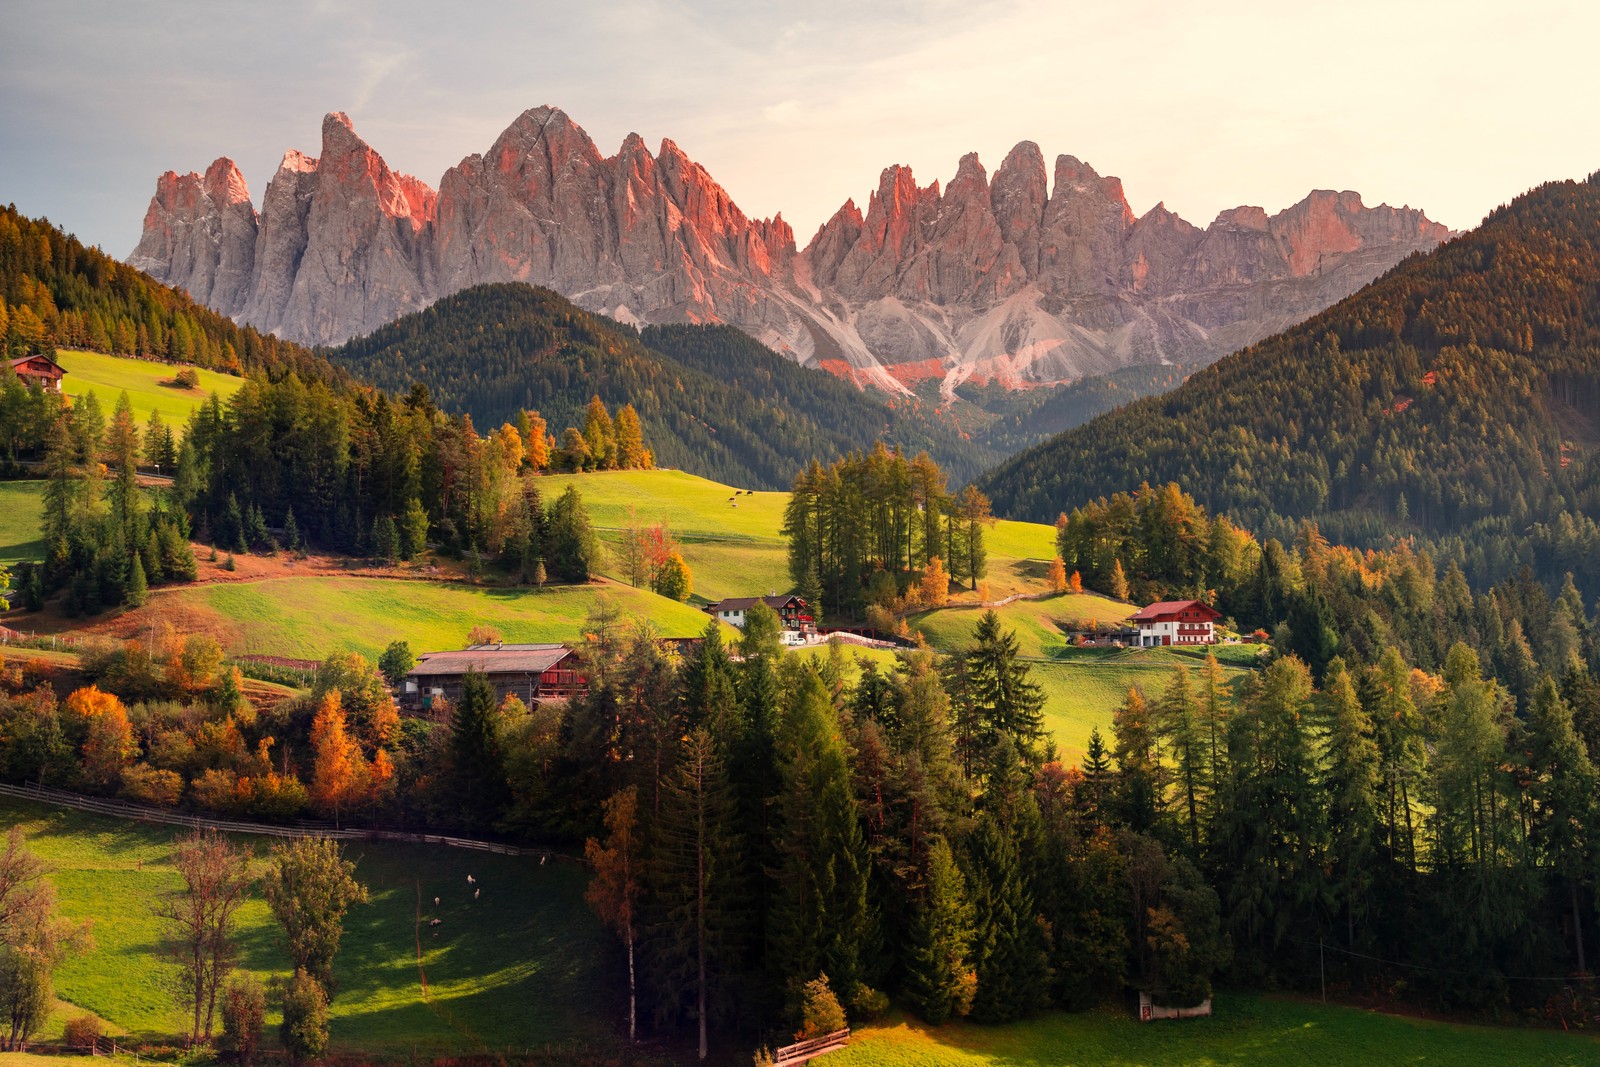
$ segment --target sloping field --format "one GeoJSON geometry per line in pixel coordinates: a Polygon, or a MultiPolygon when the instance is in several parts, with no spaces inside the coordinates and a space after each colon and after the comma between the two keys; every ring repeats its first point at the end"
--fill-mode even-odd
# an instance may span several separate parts
{"type": "MultiPolygon", "coordinates": [[[[1016,631],[1021,655],[1032,658],[1051,655],[1066,648],[1066,629],[1091,622],[1116,623],[1134,614],[1136,607],[1093,594],[1061,594],[1037,601],[1018,601],[993,609],[1006,629],[1016,631]]],[[[909,622],[912,629],[923,634],[934,647],[949,651],[971,642],[973,633],[985,611],[979,608],[948,608],[912,616],[909,622]]]]}
{"type": "Polygon", "coordinates": [[[43,558],[44,546],[41,537],[44,481],[0,481],[0,564],[43,558]]]}
{"type": "Polygon", "coordinates": [[[244,379],[198,368],[199,388],[187,389],[168,384],[183,366],[77,350],[63,350],[57,353],[57,362],[68,371],[62,383],[64,392],[75,399],[93,390],[108,419],[122,390],[128,391],[133,408],[142,428],[153,410],[159,410],[163,421],[177,432],[185,424],[191,411],[205,402],[212,392],[216,392],[225,400],[242,385],[244,379]]]}
{"type": "MultiPolygon", "coordinates": [[[[671,528],[693,573],[695,597],[708,600],[791,591],[793,584],[788,572],[785,542],[780,532],[789,494],[781,492],[747,492],[676,470],[597,472],[546,476],[539,485],[548,502],[570,485],[576,485],[596,527],[608,545],[615,544],[629,522],[630,510],[642,525],[665,521],[671,528]]],[[[1054,556],[1054,528],[1038,524],[997,521],[988,532],[989,574],[986,580],[992,598],[1044,588],[1050,558],[1054,556]]],[[[616,578],[614,559],[606,572],[616,578]]]]}
{"type": "Polygon", "coordinates": [[[1437,1067],[1470,1064],[1474,1067],[1575,1067],[1600,1063],[1600,1040],[1588,1035],[1450,1024],[1263,996],[1223,994],[1217,997],[1214,1018],[1141,1024],[1130,1013],[1106,1010],[1080,1014],[1050,1013],[1022,1023],[988,1027],[954,1022],[935,1029],[911,1021],[894,1021],[857,1029],[848,1048],[827,1055],[828,1067],[1124,1067],[1281,1067],[1304,1064],[1319,1067],[1367,1067],[1379,1064],[1437,1067]]]}
{"type": "MultiPolygon", "coordinates": [[[[367,1050],[476,1049],[603,1038],[616,997],[604,965],[612,942],[581,899],[586,876],[578,866],[429,846],[352,842],[345,847],[373,901],[350,912],[335,972],[339,987],[333,1006],[333,1045],[367,1050]],[[423,999],[418,950],[418,900],[422,901],[420,942],[430,999],[423,999]],[[474,901],[465,875],[473,873],[483,894],[474,901]]],[[[21,824],[32,850],[56,869],[52,876],[64,915],[92,921],[93,951],[65,962],[55,976],[59,997],[106,1020],[117,1031],[149,1039],[177,1036],[185,1018],[168,986],[170,965],[160,961],[157,904],[181,884],[169,861],[177,829],[142,825],[0,797],[0,825],[21,824]]],[[[288,970],[278,930],[259,895],[239,912],[240,965],[265,979],[288,970]]],[[[238,837],[237,842],[265,855],[264,838],[238,837]]]]}
{"type": "Polygon", "coordinates": [[[159,590],[144,609],[121,616],[107,628],[129,636],[145,625],[168,621],[180,630],[211,629],[228,651],[318,660],[335,651],[356,651],[374,660],[391,641],[406,640],[415,652],[461,647],[475,624],[493,625],[509,642],[571,642],[581,639],[584,620],[603,598],[611,600],[624,619],[643,618],[655,624],[662,636],[699,636],[710,618],[695,608],[625,586],[597,585],[533,588],[489,588],[431,581],[307,575],[252,582],[224,582],[159,590]]]}

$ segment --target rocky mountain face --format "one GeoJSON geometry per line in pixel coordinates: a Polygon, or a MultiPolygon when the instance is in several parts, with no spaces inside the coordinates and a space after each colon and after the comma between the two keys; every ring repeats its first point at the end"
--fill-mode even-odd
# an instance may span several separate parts
{"type": "Polygon", "coordinates": [[[1077,379],[1135,364],[1207,361],[1276,332],[1342,299],[1414,251],[1429,249],[1451,235],[1416,209],[1366,208],[1357,193],[1318,191],[1275,216],[1253,206],[1227,210],[1202,231],[1159,205],[1136,219],[1117,180],[1068,155],[1059,156],[1050,175],[1042,152],[1030,141],[1015,146],[991,179],[975,154],[964,157],[948,186],[919,186],[908,167],[888,167],[863,210],[848,200],[801,251],[783,218],[750,219],[708,173],[668,139],[654,155],[635,134],[610,158],[561,110],[543,106],[521,114],[485,154],[470,156],[444,175],[437,192],[412,176],[393,172],[340,113],[325,118],[319,157],[288,151],[256,211],[237,166],[221,158],[202,175],[162,175],[130,263],[229,316],[298,341],[329,344],[365,333],[460,289],[488,282],[520,281],[549,286],[590,309],[633,323],[726,322],[795,359],[894,393],[936,378],[946,392],[967,379],[1021,386],[1077,379]]]}

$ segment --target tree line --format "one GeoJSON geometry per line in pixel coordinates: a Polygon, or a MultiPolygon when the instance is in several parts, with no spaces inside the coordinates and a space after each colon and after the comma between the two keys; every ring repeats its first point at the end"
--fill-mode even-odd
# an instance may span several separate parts
{"type": "Polygon", "coordinates": [[[881,442],[869,452],[848,454],[825,467],[814,461],[795,478],[783,523],[791,578],[811,605],[832,616],[862,619],[869,605],[886,605],[905,595],[927,572],[935,570],[974,589],[987,571],[986,529],[992,522],[988,500],[970,485],[953,494],[948,487],[948,475],[924,452],[908,460],[901,449],[890,450],[881,442]]]}

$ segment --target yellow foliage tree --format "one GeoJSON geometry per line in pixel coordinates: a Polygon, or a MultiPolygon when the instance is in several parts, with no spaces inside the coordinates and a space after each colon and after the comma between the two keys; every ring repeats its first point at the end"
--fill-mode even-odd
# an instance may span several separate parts
{"type": "Polygon", "coordinates": [[[1083,583],[1080,572],[1076,570],[1071,575],[1068,586],[1069,591],[1074,594],[1081,594],[1083,591],[1083,583]]]}
{"type": "Polygon", "coordinates": [[[929,559],[921,580],[922,603],[929,608],[943,607],[948,599],[950,579],[942,561],[937,555],[929,559]]]}
{"type": "Polygon", "coordinates": [[[114,787],[120,782],[122,773],[136,752],[132,730],[123,704],[116,696],[92,686],[73,691],[66,701],[66,710],[80,722],[84,738],[81,754],[84,777],[94,785],[107,788],[114,787]]]}
{"type": "Polygon", "coordinates": [[[1067,591],[1067,580],[1063,560],[1057,555],[1051,560],[1048,580],[1051,591],[1058,594],[1067,591]]]}

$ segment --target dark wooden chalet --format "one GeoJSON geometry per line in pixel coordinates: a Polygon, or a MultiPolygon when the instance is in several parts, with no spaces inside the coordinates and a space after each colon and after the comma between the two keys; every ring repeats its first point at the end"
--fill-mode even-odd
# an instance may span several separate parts
{"type": "Polygon", "coordinates": [[[36,386],[45,391],[58,393],[62,391],[61,382],[67,372],[48,355],[36,354],[8,360],[7,364],[25,384],[36,386]]]}
{"type": "Polygon", "coordinates": [[[513,694],[530,707],[537,701],[568,698],[583,693],[587,681],[577,672],[575,658],[570,648],[556,644],[496,644],[474,646],[461,650],[424,653],[404,680],[400,703],[411,710],[430,710],[436,698],[442,696],[453,705],[460,700],[464,678],[470,669],[485,676],[495,690],[498,702],[513,694]]]}

